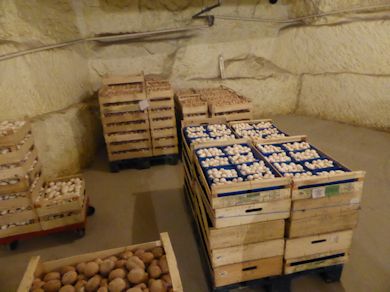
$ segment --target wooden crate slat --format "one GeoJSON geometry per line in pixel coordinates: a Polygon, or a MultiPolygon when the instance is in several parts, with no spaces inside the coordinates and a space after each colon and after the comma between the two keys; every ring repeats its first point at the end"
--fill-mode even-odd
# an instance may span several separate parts
{"type": "Polygon", "coordinates": [[[144,75],[142,74],[138,74],[134,75],[112,75],[104,76],[102,79],[102,83],[105,85],[126,84],[129,83],[143,83],[144,81],[144,75]]]}
{"type": "Polygon", "coordinates": [[[178,148],[176,144],[175,146],[169,147],[161,147],[153,148],[153,156],[160,156],[172,154],[177,154],[178,152],[178,148]]]}
{"type": "Polygon", "coordinates": [[[283,267],[283,261],[281,256],[274,257],[239,263],[230,265],[223,266],[215,268],[214,273],[214,282],[216,287],[226,286],[226,285],[248,281],[272,276],[281,275],[283,267]]]}
{"type": "Polygon", "coordinates": [[[358,217],[359,213],[358,210],[351,210],[339,214],[335,213],[307,218],[290,220],[288,227],[288,237],[293,238],[309,236],[314,235],[352,229],[357,225],[358,221],[358,217]]]}
{"type": "Polygon", "coordinates": [[[13,133],[6,136],[0,136],[0,147],[7,146],[11,146],[19,144],[27,134],[29,132],[31,132],[31,124],[29,121],[25,121],[25,124],[19,128],[14,132],[13,133]]]}
{"type": "Polygon", "coordinates": [[[289,274],[318,268],[336,265],[347,263],[349,256],[348,250],[341,250],[339,251],[334,251],[326,253],[323,253],[305,257],[290,259],[285,262],[284,269],[284,274],[288,275],[289,274]]]}
{"type": "Polygon", "coordinates": [[[346,231],[336,232],[318,235],[286,240],[285,259],[289,259],[294,258],[301,257],[338,250],[349,249],[352,241],[353,230],[347,230],[346,231]]]}
{"type": "Polygon", "coordinates": [[[112,123],[130,122],[133,121],[148,121],[148,115],[147,111],[137,111],[135,112],[129,112],[119,113],[111,115],[106,115],[102,114],[101,119],[103,124],[106,125],[112,123]]]}
{"type": "Polygon", "coordinates": [[[147,139],[145,140],[131,141],[125,142],[118,144],[112,144],[112,143],[107,146],[108,150],[111,152],[127,151],[131,150],[144,149],[152,148],[152,144],[151,140],[147,139]]]}
{"type": "Polygon", "coordinates": [[[27,159],[24,161],[19,163],[19,166],[15,167],[12,167],[8,169],[4,169],[0,171],[0,180],[4,180],[8,179],[24,177],[29,171],[38,157],[37,150],[34,148],[29,154],[27,159]]]}
{"type": "Polygon", "coordinates": [[[144,150],[131,151],[116,153],[114,153],[108,152],[109,160],[112,161],[123,160],[137,158],[147,157],[151,157],[152,155],[152,149],[142,149],[144,150]]]}
{"type": "Polygon", "coordinates": [[[132,132],[120,133],[109,135],[105,135],[105,137],[106,143],[121,142],[138,140],[142,140],[149,139],[150,136],[149,131],[141,131],[139,132],[132,132]]]}
{"type": "Polygon", "coordinates": [[[112,124],[108,126],[103,124],[103,127],[104,133],[108,134],[112,133],[121,132],[133,131],[140,130],[149,130],[149,121],[147,120],[141,123],[137,122],[138,123],[124,123],[112,124]]]}
{"type": "MultiPolygon", "coordinates": [[[[18,162],[22,160],[31,149],[34,145],[34,141],[32,136],[30,133],[30,135],[25,142],[20,148],[20,149],[15,150],[13,148],[11,152],[4,154],[0,154],[0,165],[6,164],[10,164],[18,162]]],[[[11,146],[8,146],[14,148],[17,146],[15,145],[11,146]]]]}

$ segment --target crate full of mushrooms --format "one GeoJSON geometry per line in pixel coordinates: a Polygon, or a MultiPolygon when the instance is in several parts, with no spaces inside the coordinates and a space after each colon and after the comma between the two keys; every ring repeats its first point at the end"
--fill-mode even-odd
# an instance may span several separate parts
{"type": "Polygon", "coordinates": [[[30,123],[23,121],[4,121],[0,123],[0,194],[8,194],[28,191],[32,183],[41,170],[41,166],[37,156],[37,152],[34,146],[30,123]]]}
{"type": "Polygon", "coordinates": [[[3,238],[15,235],[39,231],[41,228],[38,217],[32,203],[32,197],[35,197],[39,192],[43,183],[43,177],[39,175],[33,182],[31,185],[30,190],[24,192],[5,194],[0,195],[0,238],[3,238]]]}
{"type": "Polygon", "coordinates": [[[79,222],[85,220],[85,210],[87,203],[87,198],[85,190],[85,181],[81,175],[73,175],[71,176],[63,177],[55,180],[46,182],[36,198],[34,198],[34,205],[39,216],[44,229],[49,229],[55,227],[46,225],[54,224],[60,226],[79,222]]]}
{"type": "Polygon", "coordinates": [[[260,143],[256,145],[257,148],[267,161],[273,164],[274,166],[283,176],[297,178],[317,177],[327,175],[343,174],[351,171],[345,167],[305,141],[296,141],[294,142],[266,144],[262,144],[260,143]]]}
{"type": "Polygon", "coordinates": [[[230,128],[225,124],[221,124],[217,123],[215,124],[201,125],[197,125],[187,126],[183,128],[183,134],[186,140],[187,145],[191,146],[191,145],[199,143],[214,141],[223,141],[235,139],[235,136],[230,128]]]}
{"type": "Polygon", "coordinates": [[[49,292],[53,291],[66,292],[91,291],[104,292],[182,292],[183,290],[175,256],[168,234],[163,232],[158,241],[106,250],[50,261],[42,261],[39,256],[33,257],[30,261],[17,291],[22,292],[38,291],[49,292]]]}

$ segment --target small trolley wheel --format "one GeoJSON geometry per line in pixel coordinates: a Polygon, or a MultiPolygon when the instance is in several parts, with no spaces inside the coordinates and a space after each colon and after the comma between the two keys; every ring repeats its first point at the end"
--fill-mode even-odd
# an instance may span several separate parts
{"type": "Polygon", "coordinates": [[[119,164],[116,162],[110,162],[110,172],[115,173],[119,172],[119,164]]]}
{"type": "Polygon", "coordinates": [[[75,230],[76,233],[79,238],[81,238],[85,236],[85,228],[79,228],[75,230]]]}
{"type": "Polygon", "coordinates": [[[12,241],[12,242],[8,244],[8,249],[12,251],[17,249],[19,244],[18,240],[16,240],[12,241]]]}
{"type": "Polygon", "coordinates": [[[95,213],[95,207],[91,206],[88,206],[87,211],[87,215],[88,217],[94,215],[95,213]]]}

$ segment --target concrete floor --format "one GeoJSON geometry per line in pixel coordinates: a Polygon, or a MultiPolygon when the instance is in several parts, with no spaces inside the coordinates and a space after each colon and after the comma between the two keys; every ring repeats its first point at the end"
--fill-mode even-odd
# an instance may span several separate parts
{"type": "MultiPolygon", "coordinates": [[[[52,259],[136,243],[157,240],[159,232],[168,231],[174,246],[185,291],[192,292],[208,291],[207,284],[182,192],[183,177],[182,166],[156,166],[148,170],[128,170],[115,174],[109,173],[103,149],[93,165],[84,172],[87,183],[87,189],[97,213],[88,221],[86,237],[79,239],[71,233],[53,235],[21,242],[17,251],[8,251],[3,247],[0,252],[0,292],[15,291],[26,267],[29,258],[33,255],[40,255],[45,259],[52,259]]],[[[341,283],[326,284],[316,277],[307,277],[298,279],[293,282],[293,291],[345,291],[349,292],[372,291],[379,292],[390,291],[390,235],[389,231],[390,213],[390,197],[388,193],[390,186],[390,134],[373,130],[305,117],[289,116],[273,117],[280,127],[292,134],[308,134],[310,142],[353,169],[362,169],[367,171],[365,191],[359,223],[354,236],[350,261],[345,267],[341,283]]],[[[246,291],[263,291],[262,289],[246,291]]]]}

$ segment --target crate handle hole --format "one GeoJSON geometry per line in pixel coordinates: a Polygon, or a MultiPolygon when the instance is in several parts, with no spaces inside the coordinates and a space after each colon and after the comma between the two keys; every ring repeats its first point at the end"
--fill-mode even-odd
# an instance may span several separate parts
{"type": "Polygon", "coordinates": [[[244,268],[243,267],[242,271],[248,271],[257,269],[257,266],[252,266],[244,268]]]}
{"type": "Polygon", "coordinates": [[[325,242],[328,240],[324,239],[320,239],[322,240],[317,240],[311,241],[312,244],[321,243],[321,242],[325,242]]]}
{"type": "Polygon", "coordinates": [[[253,208],[255,209],[250,209],[244,211],[247,213],[255,212],[262,211],[263,208],[253,208]]]}

